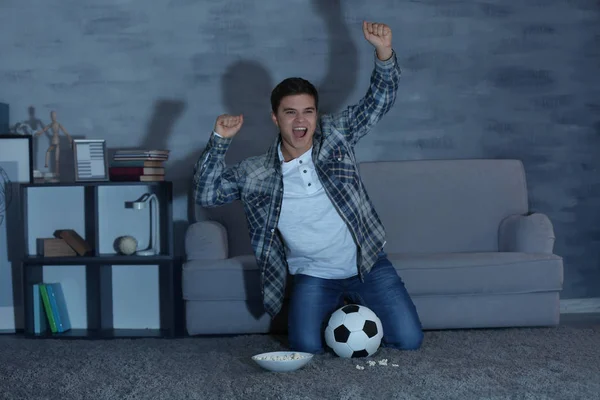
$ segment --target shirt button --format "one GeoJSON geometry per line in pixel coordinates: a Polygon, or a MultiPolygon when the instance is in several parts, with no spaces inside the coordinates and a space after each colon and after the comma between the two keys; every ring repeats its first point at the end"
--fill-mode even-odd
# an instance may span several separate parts
{"type": "Polygon", "coordinates": [[[299,163],[302,164],[302,160],[299,160],[299,163]]]}
{"type": "Polygon", "coordinates": [[[307,170],[303,170],[304,173],[307,173],[307,170]]]}
{"type": "Polygon", "coordinates": [[[311,186],[311,183],[308,183],[308,186],[311,186]]]}
{"type": "Polygon", "coordinates": [[[274,231],[274,229],[271,229],[271,233],[275,232],[274,231]]]}
{"type": "Polygon", "coordinates": [[[341,161],[342,159],[343,158],[338,158],[338,161],[341,161]]]}

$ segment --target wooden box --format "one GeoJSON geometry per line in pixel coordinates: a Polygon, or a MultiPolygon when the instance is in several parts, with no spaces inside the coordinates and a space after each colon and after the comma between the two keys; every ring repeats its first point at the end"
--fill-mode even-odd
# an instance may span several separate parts
{"type": "Polygon", "coordinates": [[[68,257],[75,256],[76,252],[62,239],[54,238],[38,238],[36,242],[37,248],[37,253],[39,256],[50,257],[68,257]]]}
{"type": "Polygon", "coordinates": [[[57,238],[63,239],[76,253],[82,256],[89,255],[92,251],[91,246],[75,231],[71,229],[61,229],[54,232],[54,236],[57,238]]]}

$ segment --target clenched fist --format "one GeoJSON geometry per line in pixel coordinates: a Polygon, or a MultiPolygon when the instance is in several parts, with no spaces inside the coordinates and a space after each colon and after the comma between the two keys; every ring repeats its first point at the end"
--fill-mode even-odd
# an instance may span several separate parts
{"type": "Polygon", "coordinates": [[[214,131],[221,136],[226,138],[230,138],[236,135],[240,129],[243,123],[243,115],[235,116],[224,114],[217,117],[215,125],[214,131]]]}
{"type": "Polygon", "coordinates": [[[381,23],[376,23],[364,21],[363,24],[363,32],[366,40],[370,42],[376,49],[378,58],[382,60],[386,60],[390,58],[392,54],[392,33],[391,29],[388,25],[381,23]]]}

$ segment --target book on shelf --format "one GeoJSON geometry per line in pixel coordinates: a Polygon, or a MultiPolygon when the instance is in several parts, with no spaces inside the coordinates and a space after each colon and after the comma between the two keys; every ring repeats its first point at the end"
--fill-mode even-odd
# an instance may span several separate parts
{"type": "Polygon", "coordinates": [[[71,323],[62,287],[60,283],[39,283],[33,285],[33,289],[34,333],[40,334],[46,332],[49,326],[51,333],[60,333],[65,332],[71,329],[71,323]]]}
{"type": "Polygon", "coordinates": [[[145,156],[141,155],[137,156],[127,156],[129,155],[117,156],[116,155],[113,157],[113,161],[167,161],[169,157],[149,156],[145,156]]]}
{"type": "Polygon", "coordinates": [[[164,167],[164,160],[154,160],[138,159],[133,160],[113,160],[110,164],[111,167],[116,167],[118,168],[123,167],[158,167],[156,168],[164,167]]]}
{"type": "Polygon", "coordinates": [[[165,164],[169,157],[170,150],[132,149],[122,149],[116,151],[109,166],[109,179],[112,181],[126,182],[131,181],[141,181],[146,182],[161,181],[165,181],[165,164]]]}
{"type": "Polygon", "coordinates": [[[170,150],[162,149],[119,149],[115,151],[115,156],[120,155],[127,155],[138,156],[142,155],[149,156],[153,156],[168,157],[170,153],[170,150]]]}
{"type": "Polygon", "coordinates": [[[109,173],[115,175],[127,175],[131,176],[152,175],[165,175],[165,167],[120,167],[110,166],[109,169],[109,173]]]}
{"type": "Polygon", "coordinates": [[[146,150],[124,149],[120,150],[116,150],[112,160],[118,161],[116,160],[128,161],[143,160],[164,161],[168,160],[170,152],[169,150],[146,150]]]}
{"type": "Polygon", "coordinates": [[[164,181],[165,179],[164,175],[114,175],[110,174],[109,177],[111,181],[116,182],[130,182],[134,181],[147,182],[155,182],[164,181]]]}
{"type": "Polygon", "coordinates": [[[48,324],[43,300],[41,296],[41,291],[40,284],[33,284],[33,301],[34,333],[38,334],[45,333],[48,329],[49,325],[48,324]]]}

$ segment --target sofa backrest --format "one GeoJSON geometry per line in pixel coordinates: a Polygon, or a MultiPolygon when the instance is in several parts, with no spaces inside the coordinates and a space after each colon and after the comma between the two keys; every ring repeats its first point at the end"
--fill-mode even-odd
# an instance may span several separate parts
{"type": "Polygon", "coordinates": [[[461,160],[420,160],[360,163],[359,169],[367,191],[386,229],[387,239],[385,250],[389,253],[413,253],[498,251],[498,228],[502,219],[512,214],[522,214],[528,212],[528,199],[525,174],[522,162],[518,160],[478,159],[461,160]]]}
{"type": "MultiPolygon", "coordinates": [[[[387,242],[385,249],[388,253],[401,252],[448,252],[471,251],[498,251],[498,225],[503,218],[514,213],[527,213],[528,201],[524,169],[520,160],[432,160],[365,162],[360,164],[361,177],[387,232],[387,242]]],[[[195,220],[214,220],[223,224],[227,230],[229,257],[252,253],[245,216],[240,201],[226,206],[206,209],[195,205],[195,220]]]]}

